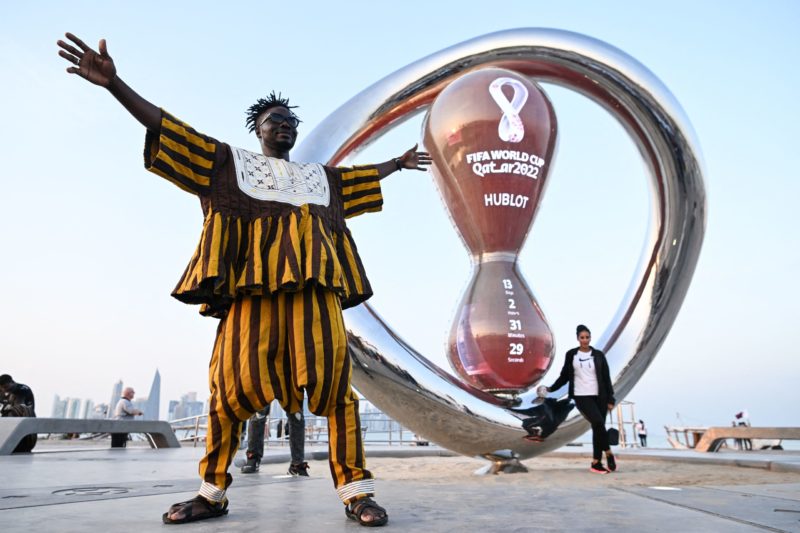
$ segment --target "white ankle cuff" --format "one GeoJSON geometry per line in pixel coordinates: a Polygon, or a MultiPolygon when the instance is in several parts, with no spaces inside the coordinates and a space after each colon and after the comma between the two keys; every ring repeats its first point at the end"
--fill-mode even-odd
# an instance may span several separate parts
{"type": "Polygon", "coordinates": [[[210,501],[217,502],[222,502],[225,498],[226,490],[220,489],[214,485],[203,480],[198,494],[210,501]]]}
{"type": "Polygon", "coordinates": [[[374,479],[362,479],[364,480],[355,481],[342,486],[337,489],[337,493],[342,501],[345,502],[354,498],[357,496],[362,495],[372,496],[375,491],[374,479]]]}

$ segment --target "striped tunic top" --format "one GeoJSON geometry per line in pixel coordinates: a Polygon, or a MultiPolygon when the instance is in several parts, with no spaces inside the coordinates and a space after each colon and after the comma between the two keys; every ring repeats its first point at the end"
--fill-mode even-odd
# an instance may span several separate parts
{"type": "Polygon", "coordinates": [[[338,294],[345,309],[369,299],[372,291],[354,241],[344,218],[381,210],[383,202],[377,168],[371,166],[346,168],[290,163],[237,149],[200,133],[162,110],[160,131],[147,131],[144,155],[145,167],[199,197],[205,217],[199,244],[172,294],[182,302],[201,305],[201,315],[223,317],[234,299],[241,295],[269,295],[281,291],[297,291],[309,284],[319,284],[338,294]],[[313,179],[310,185],[302,179],[294,184],[278,180],[264,184],[262,168],[278,168],[277,175],[282,175],[280,168],[304,169],[313,179]],[[273,192],[282,186],[285,192],[273,192]]]}

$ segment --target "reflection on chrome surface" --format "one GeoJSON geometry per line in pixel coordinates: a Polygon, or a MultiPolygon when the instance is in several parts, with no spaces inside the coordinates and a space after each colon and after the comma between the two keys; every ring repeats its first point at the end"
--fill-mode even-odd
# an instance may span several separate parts
{"type": "MultiPolygon", "coordinates": [[[[326,118],[293,153],[296,160],[341,163],[352,158],[358,150],[410,116],[425,110],[444,87],[464,73],[490,66],[513,70],[539,82],[553,83],[583,94],[604,108],[623,125],[640,150],[649,171],[652,194],[651,218],[644,250],[630,287],[609,329],[597,338],[596,346],[607,353],[618,400],[624,398],[650,364],[676,318],[698,260],[705,228],[706,204],[701,153],[692,127],[680,106],[664,85],[645,67],[620,50],[595,39],[570,32],[547,29],[516,29],[485,35],[432,54],[388,76],[362,91],[326,118]]],[[[521,395],[518,410],[496,397],[465,384],[433,364],[396,335],[371,307],[365,304],[345,312],[354,367],[353,385],[380,409],[426,439],[464,455],[491,458],[530,457],[562,446],[587,430],[589,425],[573,410],[555,431],[545,436],[552,428],[535,429],[538,420],[557,422],[567,403],[561,402],[546,415],[541,411],[519,411],[533,406],[534,391],[521,395]],[[538,430],[542,438],[528,438],[538,430]]],[[[565,397],[567,388],[551,393],[551,401],[565,397]]]]}

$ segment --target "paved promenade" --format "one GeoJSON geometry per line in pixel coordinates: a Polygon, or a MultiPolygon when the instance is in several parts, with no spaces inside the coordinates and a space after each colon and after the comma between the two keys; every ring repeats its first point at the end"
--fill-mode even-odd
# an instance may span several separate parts
{"type": "MultiPolygon", "coordinates": [[[[655,450],[617,451],[621,464],[632,459],[661,462],[666,470],[677,463],[718,464],[737,469],[762,469],[797,476],[796,482],[775,484],[697,485],[679,487],[605,486],[583,482],[547,488],[528,486],[520,476],[532,476],[536,473],[495,475],[491,481],[474,476],[457,481],[406,478],[380,480],[378,500],[388,508],[391,522],[381,531],[467,532],[588,531],[660,531],[679,532],[800,531],[800,454],[789,452],[769,452],[702,454],[689,451],[655,450]]],[[[287,448],[270,448],[259,475],[244,476],[233,470],[235,481],[229,492],[231,514],[220,519],[177,526],[162,525],[160,516],[172,503],[193,497],[199,483],[195,474],[201,448],[151,450],[143,448],[60,451],[44,446],[41,453],[0,457],[0,523],[17,531],[96,532],[159,531],[212,532],[222,531],[348,532],[366,531],[346,517],[333,489],[325,462],[314,463],[311,478],[293,478],[283,475],[289,458],[287,448]]],[[[395,447],[369,447],[368,457],[393,457],[392,461],[412,462],[428,457],[453,455],[435,447],[395,447]]],[[[588,456],[586,448],[565,447],[544,457],[571,458],[583,464],[588,456]]],[[[308,460],[325,459],[324,448],[308,449],[308,460]]],[[[594,479],[588,472],[580,480],[594,479]]]]}

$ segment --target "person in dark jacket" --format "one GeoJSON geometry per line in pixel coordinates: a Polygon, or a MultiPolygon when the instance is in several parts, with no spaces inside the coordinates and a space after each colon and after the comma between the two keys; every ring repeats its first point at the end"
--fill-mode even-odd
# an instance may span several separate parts
{"type": "Polygon", "coordinates": [[[557,390],[569,383],[569,398],[573,399],[579,412],[590,422],[592,430],[593,458],[590,470],[595,473],[606,474],[617,469],[615,457],[610,450],[605,424],[606,415],[616,404],[607,361],[603,352],[590,346],[591,332],[585,325],[578,325],[576,331],[580,346],[567,351],[563,368],[557,380],[548,387],[540,387],[539,391],[541,395],[557,390]],[[602,457],[605,452],[608,469],[603,465],[602,457]]]}
{"type": "MultiPolygon", "coordinates": [[[[35,403],[34,394],[29,386],[15,382],[11,376],[6,373],[0,376],[0,416],[5,417],[36,417],[35,410],[35,403]]],[[[37,434],[31,434],[24,437],[12,452],[19,453],[29,452],[35,447],[37,440],[37,434]]]]}

